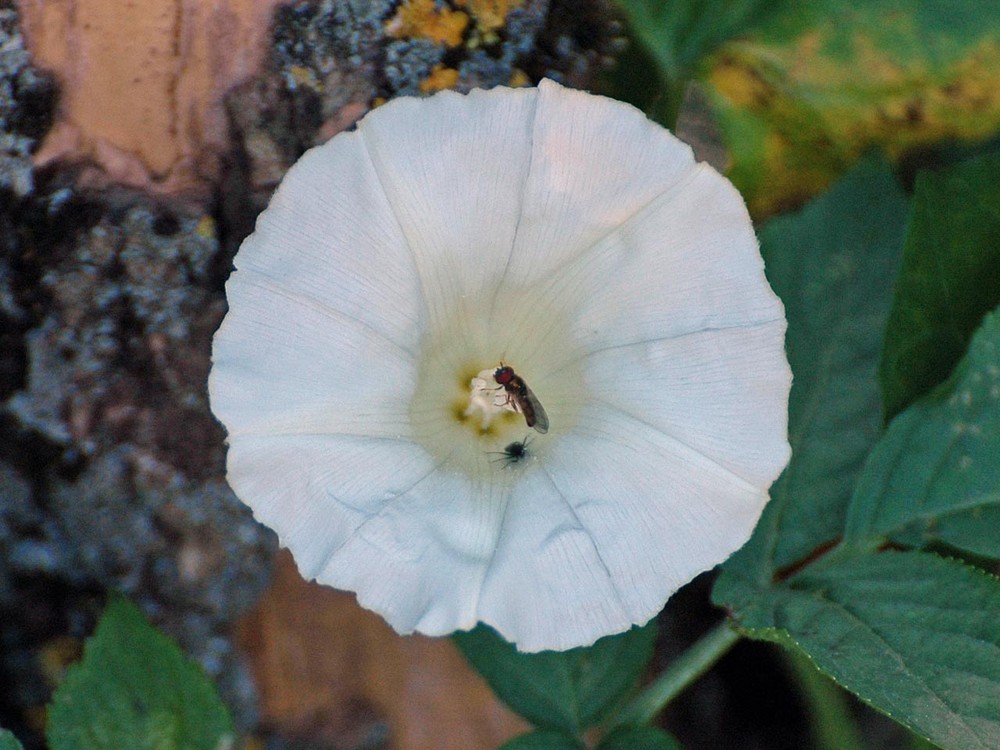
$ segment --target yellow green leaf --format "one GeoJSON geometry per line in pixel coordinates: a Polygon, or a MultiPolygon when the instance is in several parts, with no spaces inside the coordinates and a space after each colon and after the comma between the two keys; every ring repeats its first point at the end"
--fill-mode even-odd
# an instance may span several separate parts
{"type": "Polygon", "coordinates": [[[799,203],[833,181],[866,150],[879,147],[895,160],[942,142],[979,142],[1000,131],[1000,1],[992,0],[970,3],[959,0],[873,0],[865,3],[831,0],[822,4],[794,5],[791,10],[774,16],[747,38],[729,42],[714,58],[706,75],[732,161],[730,175],[747,198],[755,215],[765,215],[799,203]]]}

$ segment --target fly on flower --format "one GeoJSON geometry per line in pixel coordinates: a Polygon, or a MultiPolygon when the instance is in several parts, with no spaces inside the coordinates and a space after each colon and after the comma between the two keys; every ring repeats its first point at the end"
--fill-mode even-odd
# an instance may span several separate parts
{"type": "Polygon", "coordinates": [[[527,426],[543,434],[548,431],[549,425],[547,414],[539,401],[523,379],[514,372],[513,368],[502,364],[496,369],[493,376],[495,380],[506,391],[506,403],[513,406],[515,410],[524,415],[527,426]]]}

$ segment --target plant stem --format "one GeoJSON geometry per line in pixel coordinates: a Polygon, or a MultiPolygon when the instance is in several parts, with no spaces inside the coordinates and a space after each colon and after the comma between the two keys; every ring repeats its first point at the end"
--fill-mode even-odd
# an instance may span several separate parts
{"type": "Polygon", "coordinates": [[[799,692],[803,699],[810,717],[814,744],[820,750],[858,750],[865,747],[850,708],[848,694],[821,673],[805,655],[782,649],[787,663],[799,686],[799,692]]]}
{"type": "Polygon", "coordinates": [[[627,704],[613,721],[612,726],[647,724],[673,699],[708,670],[739,640],[740,636],[726,620],[716,626],[676,659],[658,678],[627,704]]]}

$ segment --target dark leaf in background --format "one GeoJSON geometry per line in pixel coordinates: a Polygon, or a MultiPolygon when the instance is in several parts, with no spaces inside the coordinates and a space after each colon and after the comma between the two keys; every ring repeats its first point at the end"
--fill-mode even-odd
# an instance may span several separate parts
{"type": "Polygon", "coordinates": [[[920,172],[917,178],[913,199],[913,209],[892,309],[888,321],[880,375],[887,419],[894,416],[920,396],[945,380],[961,357],[972,334],[986,313],[1000,303],[1000,152],[976,158],[939,172],[920,172]]]}
{"type": "Polygon", "coordinates": [[[645,726],[641,727],[623,727],[614,731],[604,738],[598,746],[596,750],[684,750],[679,742],[667,732],[657,727],[645,726]]]}
{"type": "Polygon", "coordinates": [[[521,653],[492,630],[482,625],[469,632],[454,634],[453,640],[473,666],[487,681],[500,699],[537,726],[559,730],[576,737],[585,729],[597,723],[634,686],[651,658],[656,629],[655,621],[641,628],[634,628],[625,633],[600,639],[593,646],[561,652],[521,653]]]}
{"type": "Polygon", "coordinates": [[[762,616],[744,624],[754,628],[780,628],[830,676],[876,708],[948,750],[996,750],[1000,730],[1000,581],[977,569],[924,552],[885,552],[842,557],[828,565],[817,565],[770,595],[768,605],[758,611],[762,616]]]}
{"type": "Polygon", "coordinates": [[[662,0],[618,0],[636,37],[658,65],[665,79],[670,80],[690,77],[699,63],[724,42],[759,25],[787,4],[787,0],[675,0],[667,3],[662,0]]]}
{"type": "Polygon", "coordinates": [[[539,730],[515,738],[504,744],[499,750],[583,750],[581,743],[570,735],[554,730],[539,730]]]}

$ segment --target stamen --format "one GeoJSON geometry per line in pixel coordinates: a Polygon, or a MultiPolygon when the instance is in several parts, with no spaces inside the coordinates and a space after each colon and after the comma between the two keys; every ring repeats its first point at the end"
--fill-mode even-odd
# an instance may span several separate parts
{"type": "Polygon", "coordinates": [[[516,412],[515,407],[506,396],[503,388],[498,388],[493,378],[494,367],[480,371],[470,382],[469,404],[463,413],[467,417],[479,417],[481,421],[481,429],[485,431],[489,428],[495,417],[505,411],[516,412]]]}

